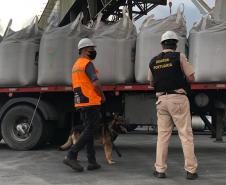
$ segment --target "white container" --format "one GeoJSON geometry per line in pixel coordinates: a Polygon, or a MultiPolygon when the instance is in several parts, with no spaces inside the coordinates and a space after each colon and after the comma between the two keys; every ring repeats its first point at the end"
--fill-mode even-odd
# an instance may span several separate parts
{"type": "Polygon", "coordinates": [[[99,72],[99,78],[102,84],[116,84],[132,82],[134,78],[134,68],[135,48],[136,34],[136,29],[133,23],[126,14],[126,9],[123,10],[123,18],[116,23],[111,25],[108,25],[98,21],[92,39],[96,43],[97,57],[94,63],[97,68],[99,72]]]}
{"type": "Polygon", "coordinates": [[[41,36],[42,32],[38,28],[37,23],[38,19],[35,18],[31,25],[19,31],[13,32],[10,28],[10,24],[0,45],[0,87],[18,87],[35,85],[37,82],[37,72],[38,68],[37,65],[39,46],[41,36]]]}
{"type": "Polygon", "coordinates": [[[194,68],[195,72],[196,82],[225,82],[226,80],[226,41],[226,22],[219,22],[214,20],[208,15],[201,20],[199,24],[195,25],[191,31],[189,37],[189,60],[192,64],[194,68]]]}
{"type": "Polygon", "coordinates": [[[90,29],[81,23],[82,18],[82,14],[79,14],[75,21],[72,23],[63,27],[51,27],[46,29],[41,40],[39,55],[38,78],[38,85],[44,86],[55,85],[71,85],[71,79],[72,67],[79,54],[78,53],[78,49],[77,47],[79,40],[85,37],[89,37],[92,33],[92,29],[90,29]]]}
{"type": "Polygon", "coordinates": [[[160,43],[161,39],[161,35],[165,32],[169,30],[176,32],[179,38],[179,41],[177,51],[185,53],[185,46],[187,42],[186,35],[186,24],[183,12],[179,6],[177,13],[166,18],[158,20],[155,20],[153,15],[147,18],[146,19],[143,23],[141,27],[140,33],[138,35],[136,45],[136,50],[135,73],[135,78],[138,83],[147,83],[147,77],[149,66],[149,64],[152,58],[159,54],[162,50],[161,44],[160,43]]]}

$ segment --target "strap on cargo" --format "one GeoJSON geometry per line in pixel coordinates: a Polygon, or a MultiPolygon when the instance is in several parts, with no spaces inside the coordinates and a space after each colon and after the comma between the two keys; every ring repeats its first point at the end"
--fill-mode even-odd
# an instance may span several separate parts
{"type": "Polygon", "coordinates": [[[11,27],[12,23],[12,19],[10,19],[7,26],[3,36],[3,39],[6,35],[7,37],[8,32],[11,27]]]}
{"type": "Polygon", "coordinates": [[[140,29],[147,27],[149,26],[147,25],[151,24],[149,23],[155,20],[154,18],[154,14],[152,14],[146,18],[143,23],[140,29]]]}
{"type": "Polygon", "coordinates": [[[70,28],[72,30],[74,30],[77,26],[78,25],[82,22],[83,17],[84,17],[82,12],[80,12],[72,24],[70,28]]]}
{"type": "Polygon", "coordinates": [[[208,15],[203,16],[202,21],[201,30],[205,30],[207,25],[207,22],[210,18],[211,20],[211,15],[210,14],[206,14],[208,15]]]}
{"type": "Polygon", "coordinates": [[[184,15],[183,17],[184,13],[184,3],[182,3],[178,6],[177,13],[176,23],[179,24],[179,23],[181,19],[184,19],[184,15]]]}
{"type": "Polygon", "coordinates": [[[27,27],[26,32],[27,34],[31,33],[33,27],[35,27],[35,34],[39,33],[38,32],[38,16],[35,16],[32,20],[30,25],[27,27]]]}
{"type": "Polygon", "coordinates": [[[125,5],[123,8],[122,14],[123,12],[123,27],[126,28],[127,28],[128,22],[129,17],[128,17],[127,13],[130,11],[128,9],[125,5]]]}
{"type": "Polygon", "coordinates": [[[95,28],[95,29],[99,28],[100,24],[103,14],[104,13],[100,12],[97,17],[95,28]]]}

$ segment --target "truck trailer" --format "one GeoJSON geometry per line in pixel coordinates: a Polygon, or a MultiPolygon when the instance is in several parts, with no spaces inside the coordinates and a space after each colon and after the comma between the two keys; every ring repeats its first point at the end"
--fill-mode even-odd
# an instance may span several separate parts
{"type": "MultiPolygon", "coordinates": [[[[28,150],[36,147],[44,143],[50,142],[59,144],[65,141],[69,133],[73,122],[79,122],[79,118],[78,114],[74,113],[72,88],[69,86],[57,86],[41,87],[37,86],[35,87],[11,88],[0,88],[0,110],[1,136],[9,147],[18,150],[28,150]]],[[[150,86],[149,84],[122,84],[120,85],[104,85],[103,88],[107,100],[104,106],[104,110],[107,115],[114,113],[122,115],[130,126],[134,128],[139,125],[149,125],[156,126],[156,110],[155,105],[156,99],[154,90],[150,86]]],[[[192,115],[200,116],[206,125],[212,132],[212,136],[216,138],[217,141],[222,141],[222,137],[224,133],[224,127],[226,91],[226,83],[193,83],[191,86],[191,94],[190,98],[192,115]],[[212,123],[207,119],[207,115],[212,116],[212,123]]]]}

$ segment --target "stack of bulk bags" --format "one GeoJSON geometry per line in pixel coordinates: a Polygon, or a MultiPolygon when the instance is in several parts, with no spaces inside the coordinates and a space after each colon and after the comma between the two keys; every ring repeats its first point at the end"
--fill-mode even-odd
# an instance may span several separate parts
{"type": "Polygon", "coordinates": [[[18,87],[35,85],[37,81],[37,68],[39,45],[42,33],[37,26],[38,20],[37,16],[31,25],[19,31],[15,32],[10,29],[11,23],[9,24],[6,32],[4,36],[3,40],[0,44],[0,87],[18,87]]]}
{"type": "Polygon", "coordinates": [[[163,19],[157,20],[154,19],[153,16],[148,17],[143,23],[141,27],[140,33],[138,34],[136,46],[136,50],[135,73],[135,77],[137,82],[142,83],[146,83],[147,81],[147,76],[150,62],[153,57],[159,54],[162,50],[160,42],[161,38],[161,35],[168,30],[173,31],[178,34],[179,40],[177,51],[184,52],[185,52],[185,48],[187,41],[186,36],[187,32],[186,28],[186,24],[184,16],[184,6],[182,11],[179,6],[177,13],[168,17],[163,19]]]}
{"type": "Polygon", "coordinates": [[[80,39],[84,37],[88,37],[92,34],[92,30],[87,27],[81,23],[83,16],[82,14],[79,14],[75,21],[72,23],[63,27],[53,27],[49,26],[44,32],[41,41],[39,54],[38,79],[38,85],[46,86],[53,85],[71,85],[71,77],[72,67],[75,61],[78,56],[78,51],[77,46],[80,39]]]}
{"type": "Polygon", "coordinates": [[[226,41],[226,22],[219,22],[212,19],[210,15],[208,15],[203,17],[201,21],[197,24],[193,26],[192,30],[190,31],[189,40],[189,60],[193,65],[195,72],[196,82],[225,82],[226,80],[226,41]]]}
{"type": "Polygon", "coordinates": [[[118,22],[111,25],[96,21],[97,23],[94,34],[92,38],[97,47],[96,48],[97,52],[97,56],[94,62],[99,72],[99,78],[102,84],[118,84],[123,83],[132,82],[134,78],[134,64],[135,46],[136,36],[137,34],[136,29],[133,23],[130,19],[126,14],[126,7],[123,10],[123,18],[118,21],[118,22]]]}

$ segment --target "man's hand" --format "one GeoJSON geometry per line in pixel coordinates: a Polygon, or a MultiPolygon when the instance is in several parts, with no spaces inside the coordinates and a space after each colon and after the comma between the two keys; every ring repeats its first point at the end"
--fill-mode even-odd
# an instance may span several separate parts
{"type": "Polygon", "coordinates": [[[192,83],[193,81],[194,83],[195,79],[194,73],[190,75],[187,77],[188,82],[192,83]]]}
{"type": "Polygon", "coordinates": [[[104,95],[101,99],[101,102],[102,104],[106,102],[106,97],[104,95]]]}
{"type": "Polygon", "coordinates": [[[99,80],[95,80],[93,83],[96,93],[101,97],[101,103],[104,103],[106,100],[105,96],[102,90],[101,84],[100,84],[99,80]]]}

